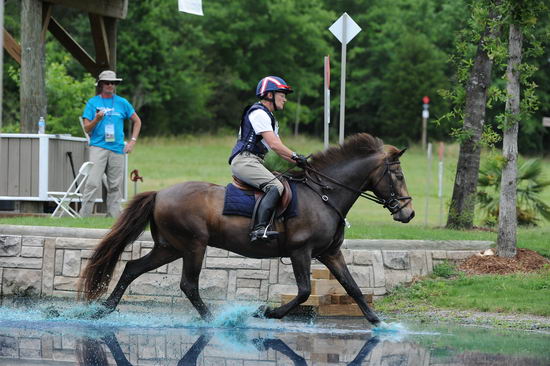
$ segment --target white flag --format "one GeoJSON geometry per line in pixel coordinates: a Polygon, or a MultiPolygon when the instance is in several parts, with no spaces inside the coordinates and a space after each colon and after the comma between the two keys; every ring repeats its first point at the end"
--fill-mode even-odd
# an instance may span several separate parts
{"type": "Polygon", "coordinates": [[[202,4],[202,0],[178,0],[178,5],[179,11],[193,14],[203,16],[202,4]]]}

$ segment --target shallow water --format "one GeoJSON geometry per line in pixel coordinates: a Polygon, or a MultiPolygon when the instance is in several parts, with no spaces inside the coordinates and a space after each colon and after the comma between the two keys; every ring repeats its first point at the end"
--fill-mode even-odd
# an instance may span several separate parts
{"type": "Polygon", "coordinates": [[[371,329],[365,320],[358,318],[333,318],[269,320],[251,317],[258,305],[244,304],[231,304],[218,309],[212,322],[206,323],[199,319],[193,310],[149,305],[124,307],[102,319],[96,320],[89,318],[95,307],[59,302],[32,302],[20,304],[4,304],[0,309],[0,365],[196,365],[237,366],[276,365],[506,365],[550,365],[550,335],[520,331],[499,331],[475,327],[458,327],[395,322],[389,319],[384,327],[371,329]]]}

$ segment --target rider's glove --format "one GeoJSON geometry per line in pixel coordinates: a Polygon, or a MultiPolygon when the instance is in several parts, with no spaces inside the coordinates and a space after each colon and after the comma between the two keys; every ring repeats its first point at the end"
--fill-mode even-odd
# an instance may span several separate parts
{"type": "Polygon", "coordinates": [[[308,166],[307,157],[304,156],[295,152],[293,152],[291,156],[291,159],[295,161],[297,166],[303,169],[308,166]]]}

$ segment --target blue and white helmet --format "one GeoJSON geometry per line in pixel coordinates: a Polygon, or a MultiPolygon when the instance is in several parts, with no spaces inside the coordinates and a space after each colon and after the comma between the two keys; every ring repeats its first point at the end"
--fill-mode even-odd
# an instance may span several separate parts
{"type": "Polygon", "coordinates": [[[268,76],[261,79],[258,83],[256,90],[256,96],[261,98],[265,96],[269,92],[282,92],[286,94],[289,94],[293,92],[292,87],[287,84],[282,78],[275,76],[268,76]]]}

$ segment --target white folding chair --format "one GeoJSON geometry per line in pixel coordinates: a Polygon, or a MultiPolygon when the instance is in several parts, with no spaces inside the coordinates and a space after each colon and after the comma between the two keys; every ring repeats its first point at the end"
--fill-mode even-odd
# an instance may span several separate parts
{"type": "Polygon", "coordinates": [[[80,126],[81,126],[83,132],[88,143],[89,145],[90,141],[90,137],[88,133],[86,131],[84,126],[84,122],[82,117],[79,117],[80,126]]]}
{"type": "Polygon", "coordinates": [[[81,200],[82,196],[81,189],[84,185],[94,163],[92,162],[84,162],[80,168],[78,174],[66,192],[48,192],[48,196],[56,202],[57,206],[51,216],[52,217],[61,217],[64,212],[74,218],[81,217],[78,212],[71,207],[70,204],[73,200],[77,199],[81,200]]]}

